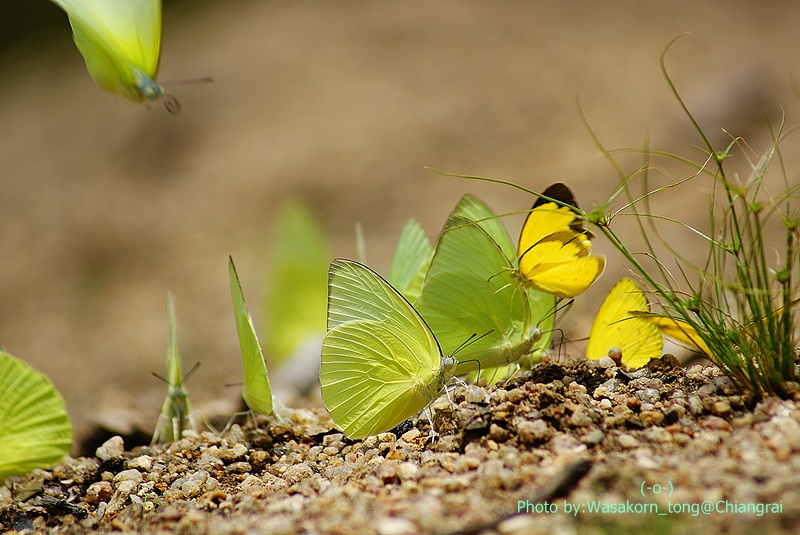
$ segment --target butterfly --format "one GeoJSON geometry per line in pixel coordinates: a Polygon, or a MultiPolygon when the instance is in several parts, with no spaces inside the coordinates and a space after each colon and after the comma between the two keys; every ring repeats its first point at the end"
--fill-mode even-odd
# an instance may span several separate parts
{"type": "Polygon", "coordinates": [[[322,344],[320,378],[322,399],[336,425],[350,438],[357,439],[389,430],[418,413],[439,395],[446,381],[452,376],[456,362],[452,356],[444,356],[435,336],[422,317],[404,297],[382,277],[365,265],[347,259],[334,259],[329,268],[327,331],[322,344]]]}
{"type": "MultiPolygon", "coordinates": [[[[67,13],[73,32],[73,39],[85,62],[90,75],[100,87],[134,102],[155,101],[164,96],[164,90],[155,80],[159,68],[161,35],[161,0],[51,0],[67,13]]],[[[177,111],[177,102],[173,99],[164,99],[169,111],[177,111]]]]}
{"type": "Polygon", "coordinates": [[[263,354],[257,337],[252,319],[245,302],[240,282],[232,258],[229,257],[229,275],[236,323],[241,353],[244,376],[242,391],[242,397],[250,410],[257,414],[269,415],[273,413],[273,398],[263,354]]]}
{"type": "Polygon", "coordinates": [[[419,295],[423,281],[432,260],[434,249],[424,230],[418,221],[411,219],[403,227],[397,245],[393,254],[388,276],[388,280],[408,301],[413,303],[419,295]]]}
{"type": "Polygon", "coordinates": [[[599,359],[606,356],[610,356],[630,368],[640,368],[652,359],[661,357],[663,342],[659,328],[652,322],[645,318],[637,316],[637,312],[649,313],[650,309],[645,294],[632,279],[622,278],[611,290],[603,302],[594,320],[586,351],[587,359],[599,359]]]}
{"type": "Polygon", "coordinates": [[[183,384],[174,300],[171,292],[168,296],[168,336],[167,365],[167,376],[166,380],[168,390],[151,441],[151,445],[176,441],[182,437],[183,431],[194,427],[191,417],[191,412],[188,392],[183,384]]]}
{"type": "Polygon", "coordinates": [[[57,463],[70,452],[72,441],[72,428],[62,398],[48,378],[25,363],[5,352],[0,350],[0,423],[0,484],[10,475],[23,475],[37,468],[47,468],[57,463]]]}
{"type": "Polygon", "coordinates": [[[472,336],[489,332],[459,351],[459,375],[481,367],[481,374],[491,382],[504,378],[505,374],[495,369],[514,363],[524,355],[543,351],[549,344],[553,327],[555,300],[554,296],[522,287],[515,276],[516,258],[513,244],[504,226],[487,205],[472,195],[465,195],[455,208],[440,235],[419,295],[414,305],[427,322],[446,351],[453,350],[472,336]]]}
{"type": "MultiPolygon", "coordinates": [[[[288,201],[281,206],[274,224],[270,243],[272,254],[269,276],[270,284],[263,310],[269,328],[264,350],[276,368],[295,358],[302,358],[304,352],[312,353],[314,360],[318,358],[322,338],[325,332],[325,309],[327,302],[327,270],[330,258],[324,233],[312,210],[306,205],[297,201],[288,201]]],[[[317,379],[315,371],[309,379],[315,384],[317,379]]]]}
{"type": "Polygon", "coordinates": [[[574,195],[568,187],[562,183],[555,183],[546,189],[533,206],[528,215],[521,231],[517,253],[519,266],[518,275],[523,284],[538,290],[563,298],[571,298],[583,292],[594,283],[603,272],[605,267],[605,256],[591,256],[590,236],[583,228],[574,210],[567,205],[578,208],[574,195]],[[563,206],[551,201],[546,198],[560,200],[563,206]]]}

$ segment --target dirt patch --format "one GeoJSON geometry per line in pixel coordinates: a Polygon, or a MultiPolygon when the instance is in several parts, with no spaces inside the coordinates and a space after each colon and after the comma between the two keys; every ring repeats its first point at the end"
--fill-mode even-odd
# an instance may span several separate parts
{"type": "Polygon", "coordinates": [[[800,525],[798,474],[785,468],[800,462],[800,412],[797,401],[770,399],[755,405],[714,367],[676,368],[668,357],[636,372],[624,372],[609,361],[544,364],[501,387],[459,387],[433,404],[433,434],[425,417],[401,430],[352,442],[335,430],[324,409],[287,409],[280,420],[257,418],[258,428],[236,425],[223,435],[190,433],[177,443],[125,451],[119,436],[98,449],[98,458],[69,459],[51,471],[16,479],[0,493],[0,520],[4,528],[46,533],[73,533],[126,531],[196,533],[436,533],[542,533],[559,527],[604,526],[613,533],[642,528],[733,533],[794,533],[800,525]]]}

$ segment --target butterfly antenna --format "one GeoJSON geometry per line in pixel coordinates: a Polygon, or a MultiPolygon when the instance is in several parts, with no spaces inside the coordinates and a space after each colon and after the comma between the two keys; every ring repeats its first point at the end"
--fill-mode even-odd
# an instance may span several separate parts
{"type": "Polygon", "coordinates": [[[453,356],[473,343],[474,343],[494,332],[494,329],[491,329],[479,336],[475,332],[471,335],[450,354],[453,356]]]}
{"type": "Polygon", "coordinates": [[[180,104],[176,97],[172,95],[165,94],[163,98],[163,103],[166,110],[172,115],[178,115],[181,109],[180,104]]]}
{"type": "Polygon", "coordinates": [[[183,379],[184,382],[187,382],[190,378],[197,370],[200,366],[200,362],[198,360],[192,367],[185,375],[183,379]]]}

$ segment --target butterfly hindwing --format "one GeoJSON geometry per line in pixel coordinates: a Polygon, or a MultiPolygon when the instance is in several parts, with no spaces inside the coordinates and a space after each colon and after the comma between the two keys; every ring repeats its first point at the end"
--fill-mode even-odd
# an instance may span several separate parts
{"type": "Polygon", "coordinates": [[[8,475],[23,475],[36,468],[47,468],[57,463],[70,452],[72,441],[72,427],[61,396],[47,377],[20,360],[0,350],[0,445],[0,485],[8,475]]]}
{"type": "Polygon", "coordinates": [[[611,290],[601,305],[593,324],[586,351],[587,359],[598,359],[609,355],[610,351],[621,351],[621,363],[631,368],[638,368],[645,365],[651,359],[660,357],[663,343],[660,331],[656,325],[644,318],[635,316],[632,311],[650,312],[649,305],[643,291],[633,280],[625,278],[619,281],[611,290]]]}

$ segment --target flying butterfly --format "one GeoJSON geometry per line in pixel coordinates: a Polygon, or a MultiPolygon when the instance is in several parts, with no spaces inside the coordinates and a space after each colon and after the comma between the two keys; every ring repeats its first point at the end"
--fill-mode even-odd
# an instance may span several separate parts
{"type": "MultiPolygon", "coordinates": [[[[85,62],[90,75],[100,87],[136,103],[157,101],[165,96],[163,88],[156,81],[160,60],[162,8],[160,0],[50,0],[67,13],[73,32],[73,39],[85,62]]],[[[179,108],[177,101],[171,97],[166,97],[163,102],[169,111],[175,113],[179,108]]]]}

